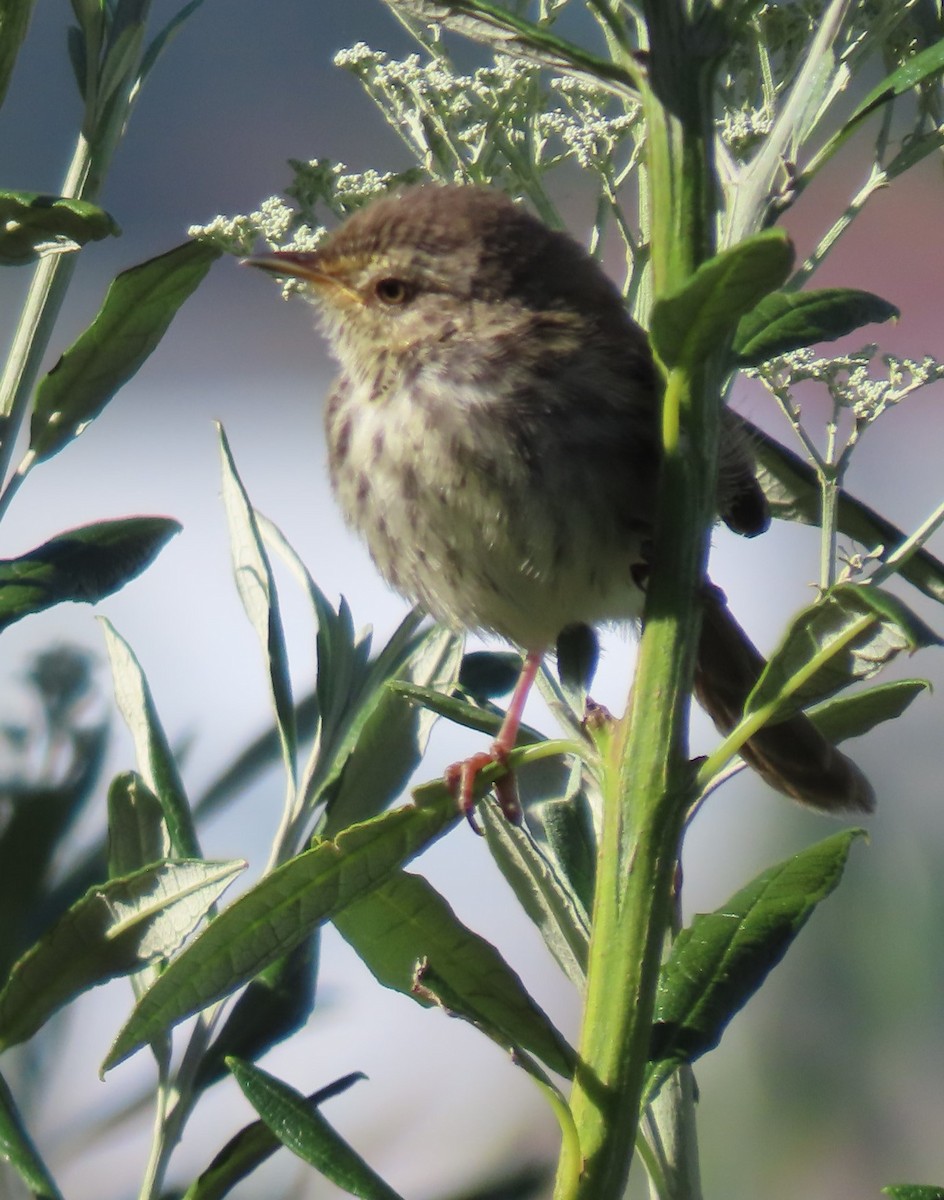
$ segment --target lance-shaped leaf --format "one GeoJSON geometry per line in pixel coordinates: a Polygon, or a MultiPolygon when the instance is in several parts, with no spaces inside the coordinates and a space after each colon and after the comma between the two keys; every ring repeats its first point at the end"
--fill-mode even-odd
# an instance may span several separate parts
{"type": "Polygon", "coordinates": [[[771,658],[745,704],[745,713],[755,713],[768,708],[772,716],[783,716],[836,693],[851,682],[870,678],[900,653],[942,643],[940,638],[898,599],[880,588],[853,584],[840,584],[830,590],[821,600],[794,617],[784,639],[771,658]]]}
{"type": "Polygon", "coordinates": [[[398,1195],[327,1122],[305,1096],[260,1068],[233,1058],[227,1062],[243,1093],[275,1136],[297,1156],[314,1167],[342,1190],[363,1200],[401,1200],[398,1195]]]}
{"type": "Polygon", "coordinates": [[[110,877],[127,875],[143,867],[170,857],[173,851],[161,803],[136,772],[128,771],[120,774],[112,781],[108,793],[108,868],[110,877]]]}
{"type": "Polygon", "coordinates": [[[25,616],[64,602],[96,603],[119,589],[145,569],[165,545],[181,528],[178,522],[162,517],[137,517],[102,522],[68,531],[16,558],[0,560],[0,630],[25,616]]]}
{"type": "Polygon", "coordinates": [[[108,881],[91,889],[15,964],[0,996],[0,1049],[32,1037],[50,1015],[90,987],[138,969],[158,957],[166,957],[175,950],[245,865],[241,862],[214,862],[195,861],[155,864],[126,877],[108,881]]]}
{"type": "Polygon", "coordinates": [[[807,715],[827,740],[835,744],[852,737],[862,736],[878,725],[901,716],[917,696],[931,689],[930,682],[920,679],[905,679],[861,691],[848,696],[836,697],[807,711],[807,715]]]}
{"type": "Polygon", "coordinates": [[[232,1008],[225,1023],[202,1059],[194,1080],[194,1090],[204,1089],[226,1074],[225,1057],[232,1055],[253,1062],[275,1045],[289,1037],[304,1025],[314,1006],[320,942],[320,930],[316,930],[287,955],[266,968],[249,983],[232,1008]]]}
{"type": "MultiPolygon", "coordinates": [[[[260,1120],[247,1125],[224,1146],[207,1168],[187,1190],[181,1200],[220,1200],[241,1180],[246,1177],[284,1145],[265,1122],[260,1120]]],[[[306,1097],[306,1103],[313,1108],[342,1093],[356,1082],[366,1078],[361,1071],[349,1074],[306,1097]]]]}
{"type": "Polygon", "coordinates": [[[892,1200],[944,1200],[944,1188],[932,1185],[906,1184],[888,1185],[882,1189],[882,1194],[892,1197],[892,1200]]]}
{"type": "Polygon", "coordinates": [[[766,296],[741,318],[736,330],[733,347],[737,365],[743,367],[757,366],[773,357],[822,342],[835,340],[866,324],[883,322],[901,316],[897,308],[877,295],[856,289],[830,288],[803,292],[776,291],[766,296]]]}
{"type": "Polygon", "coordinates": [[[852,843],[865,832],[854,829],[836,834],[761,873],[714,912],[695,916],[690,926],[679,934],[661,973],[657,995],[649,1068],[643,1103],[648,1104],[678,1064],[692,1061],[717,1045],[728,1023],[756,991],[781,959],[818,904],[839,884],[852,843]]]}
{"type": "Polygon", "coordinates": [[[449,828],[458,818],[454,801],[442,786],[428,804],[406,806],[345,831],[334,840],[323,841],[278,868],[217,916],[202,935],[187,946],[141,999],[113,1045],[103,1069],[110,1068],[184,1018],[227,996],[295,947],[319,925],[372,888],[449,828]]]}
{"type": "Polygon", "coordinates": [[[418,964],[428,965],[449,989],[452,1011],[482,1029],[492,1040],[515,1051],[532,1053],[557,1073],[568,1076],[574,1071],[574,1053],[493,945],[461,923],[447,902],[425,879],[399,870],[362,899],[348,906],[333,919],[336,927],[381,983],[430,1005],[431,1000],[415,992],[414,980],[418,964]]]}
{"type": "Polygon", "coordinates": [[[133,376],[157,346],[179,308],[200,283],[221,251],[203,242],[191,241],[165,254],[123,272],[112,282],[98,316],[38,385],[31,424],[30,451],[39,462],[50,457],[81,432],[101,412],[121,386],[133,376]]]}
{"type": "Polygon", "coordinates": [[[818,172],[834,155],[871,114],[895,98],[915,88],[923,82],[944,71],[944,38],[922,50],[907,62],[889,74],[868,93],[842,127],[827,140],[794,182],[795,192],[804,189],[818,172]]]}
{"type": "Polygon", "coordinates": [[[114,683],[116,703],[133,737],[139,770],[145,784],[160,801],[175,853],[182,857],[199,857],[200,851],[190,807],[176,763],[155,706],[146,677],[136,657],[130,647],[106,619],[101,618],[114,683]]]}
{"type": "Polygon", "coordinates": [[[0,1160],[8,1162],[30,1190],[35,1200],[62,1200],[61,1194],[38,1152],[24,1125],[12,1095],[4,1079],[0,1076],[0,1160]]]}
{"type": "MultiPolygon", "coordinates": [[[[114,220],[107,212],[85,201],[34,192],[0,191],[0,264],[26,264],[36,260],[39,250],[46,246],[67,245],[72,242],[77,248],[88,242],[119,235],[120,230],[114,220]]],[[[5,22],[0,21],[0,47],[5,47],[5,22]]],[[[0,49],[0,72],[5,51],[0,49]]]]}
{"type": "Polygon", "coordinates": [[[254,510],[237,471],[224,430],[218,425],[222,463],[222,491],[229,529],[231,554],[237,587],[243,606],[262,648],[279,732],[285,769],[293,784],[296,777],[297,734],[288,659],[275,582],[254,510]]]}
{"type": "Polygon", "coordinates": [[[718,350],[733,333],[741,317],[753,309],[764,296],[784,283],[792,266],[794,254],[791,242],[781,230],[768,230],[745,240],[700,265],[682,289],[657,301],[653,308],[650,335],[654,350],[666,368],[695,367],[718,350]]]}

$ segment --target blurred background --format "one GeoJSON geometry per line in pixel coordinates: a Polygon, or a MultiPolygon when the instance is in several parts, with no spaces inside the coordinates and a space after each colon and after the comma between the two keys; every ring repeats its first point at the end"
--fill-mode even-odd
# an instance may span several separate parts
{"type": "MultiPolygon", "coordinates": [[[[84,436],[30,477],[3,523],[2,556],[13,557],[72,525],[137,513],[173,515],[185,528],[146,573],[99,607],[138,653],[170,737],[188,745],[185,780],[196,793],[269,718],[261,658],[232,583],[214,421],[223,422],[254,505],[281,526],[330,598],[346,595],[357,622],[389,634],[406,609],[380,582],[365,552],[343,528],[328,491],[319,410],[332,371],[303,302],[283,303],[271,281],[226,258],[186,305],[156,353],[84,436]]],[[[854,749],[880,797],[868,844],[857,845],[842,885],[698,1072],[705,1194],[735,1200],[873,1196],[890,1181],[943,1181],[944,980],[940,699],[930,695],[854,749]]],[[[114,273],[179,244],[192,224],[253,209],[290,180],[286,159],[331,158],[355,170],[411,165],[354,78],[332,66],[334,52],[361,40],[399,57],[414,47],[378,0],[229,2],[205,5],[183,28],[147,82],[101,200],[123,228],[122,238],[91,246],[83,255],[50,362],[89,323],[114,273]]],[[[370,1077],[326,1108],[326,1114],[403,1196],[440,1200],[527,1163],[554,1160],[557,1124],[531,1082],[474,1030],[378,987],[341,940],[327,931],[319,1006],[304,1034],[266,1057],[265,1067],[307,1093],[354,1069],[370,1077]]],[[[70,1200],[136,1194],[147,1149],[149,1113],[99,1139],[87,1136],[89,1114],[102,1121],[149,1083],[151,1064],[144,1054],[98,1081],[97,1068],[130,1002],[130,988],[120,981],[96,992],[60,1018],[55,1052],[43,1060],[31,1130],[70,1200]]],[[[866,332],[896,354],[944,356],[940,317],[944,258],[941,164],[931,160],[873,200],[816,280],[875,290],[902,309],[901,323],[866,332]]],[[[67,5],[39,5],[0,120],[2,186],[58,192],[81,110],[66,55],[67,5]]],[[[837,828],[741,776],[705,806],[685,845],[686,910],[713,908],[757,871],[837,828]]],[[[462,826],[417,863],[471,926],[495,942],[568,1036],[576,1036],[576,999],[491,865],[485,844],[462,826]]],[[[868,433],[856,455],[849,488],[908,531],[941,501],[944,390],[938,385],[919,393],[868,433]]],[[[711,572],[761,647],[772,647],[789,615],[808,600],[817,571],[817,538],[811,530],[780,526],[754,544],[718,533],[711,572]]],[[[69,642],[104,658],[100,630],[89,608],[63,605],[6,631],[0,661],[0,720],[23,720],[23,674],[36,651],[69,642]]],[[[206,829],[203,844],[210,857],[245,857],[259,870],[278,819],[282,782],[274,775],[206,829]]],[[[803,255],[865,178],[869,144],[854,141],[787,221],[803,255]]],[[[169,1179],[187,1181],[252,1114],[234,1087],[224,1082],[200,1104],[169,1179]]],[[[283,1151],[234,1193],[237,1197],[334,1195],[308,1168],[283,1151]]],[[[313,680],[314,638],[303,599],[283,580],[282,601],[299,692],[313,680]]],[[[595,695],[616,711],[622,708],[635,654],[629,635],[608,636],[595,695]]],[[[734,399],[741,411],[786,441],[790,433],[761,387],[742,382],[734,399]]],[[[429,778],[481,740],[439,726],[423,769],[429,778]]],[[[9,337],[28,281],[27,269],[0,274],[2,330],[9,337]]],[[[116,719],[107,774],[133,765],[130,741],[116,719]]],[[[941,676],[941,655],[929,652],[897,673],[941,676]]],[[[91,838],[104,825],[104,789],[77,837],[91,838]]],[[[571,176],[561,203],[579,222],[579,180],[571,176]]],[[[932,625],[944,626],[940,614],[909,591],[906,596],[932,625]]],[[[712,732],[698,715],[694,748],[711,746],[712,732]]],[[[177,5],[154,3],[155,29],[177,5]]]]}

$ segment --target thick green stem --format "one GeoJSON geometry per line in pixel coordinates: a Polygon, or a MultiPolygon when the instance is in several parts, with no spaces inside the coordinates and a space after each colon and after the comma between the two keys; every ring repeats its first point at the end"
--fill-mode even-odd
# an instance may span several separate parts
{"type": "MultiPolygon", "coordinates": [[[[631,703],[606,762],[604,774],[604,823],[594,907],[584,1019],[571,1106],[580,1141],[583,1171],[574,1189],[559,1177],[556,1200],[616,1200],[624,1194],[639,1124],[641,1099],[660,964],[672,914],[672,895],[685,812],[693,796],[687,749],[687,715],[699,626],[697,598],[707,556],[707,535],[715,492],[720,374],[708,363],[699,365],[696,378],[677,370],[667,376],[663,413],[663,468],[642,641],[631,703]]],[[[680,0],[646,5],[652,85],[642,90],[647,124],[648,206],[652,224],[652,275],[656,298],[678,289],[714,250],[715,190],[710,121],[711,63],[703,51],[717,31],[692,24],[680,0]]]]}

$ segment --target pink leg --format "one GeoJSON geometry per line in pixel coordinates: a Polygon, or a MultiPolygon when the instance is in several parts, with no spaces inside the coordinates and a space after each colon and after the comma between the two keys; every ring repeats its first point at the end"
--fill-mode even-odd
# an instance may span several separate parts
{"type": "MultiPolygon", "coordinates": [[[[528,695],[544,656],[544,651],[528,651],[525,657],[523,665],[499,732],[489,751],[480,752],[461,762],[451,765],[445,772],[446,785],[455,793],[461,809],[476,829],[472,816],[475,800],[474,791],[477,775],[485,767],[493,763],[507,764],[508,756],[515,745],[528,695]]],[[[496,781],[495,792],[505,817],[514,824],[520,822],[521,810],[513,775],[508,772],[496,781]]]]}

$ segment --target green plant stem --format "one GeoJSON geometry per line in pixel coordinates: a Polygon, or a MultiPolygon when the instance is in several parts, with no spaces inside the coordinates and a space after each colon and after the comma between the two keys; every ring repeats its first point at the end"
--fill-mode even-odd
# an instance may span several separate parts
{"type": "MultiPolygon", "coordinates": [[[[584,1016],[571,1106],[581,1145],[583,1171],[574,1190],[559,1175],[555,1200],[616,1200],[624,1194],[636,1139],[656,989],[664,945],[671,926],[673,888],[684,817],[693,795],[687,752],[687,698],[691,688],[699,618],[696,600],[707,554],[707,537],[716,471],[720,385],[719,364],[708,361],[689,373],[678,369],[667,375],[663,412],[663,460],[658,513],[639,660],[629,710],[603,759],[604,818],[594,903],[584,1016]]],[[[713,63],[700,55],[717,31],[691,21],[681,0],[646,4],[652,86],[642,91],[647,128],[649,207],[652,223],[652,278],[657,298],[679,288],[714,249],[714,181],[709,118],[713,63]]]]}

